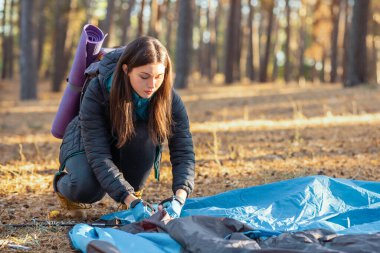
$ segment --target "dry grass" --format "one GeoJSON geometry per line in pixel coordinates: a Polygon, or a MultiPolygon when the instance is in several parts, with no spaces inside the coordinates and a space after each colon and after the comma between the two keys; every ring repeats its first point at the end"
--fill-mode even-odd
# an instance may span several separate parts
{"type": "MultiPolygon", "coordinates": [[[[192,196],[206,196],[233,189],[307,175],[318,174],[364,180],[380,180],[380,161],[378,157],[380,149],[380,90],[376,87],[361,87],[353,89],[343,89],[337,85],[314,86],[307,84],[301,88],[294,85],[285,86],[269,84],[265,85],[206,86],[201,84],[181,92],[182,97],[187,106],[193,134],[197,162],[196,173],[196,187],[192,196]]],[[[32,219],[47,220],[49,211],[59,209],[51,185],[51,180],[59,165],[58,158],[60,141],[51,136],[49,129],[62,94],[49,93],[47,83],[41,84],[39,101],[20,102],[17,98],[17,83],[0,83],[0,223],[29,223],[32,219]]],[[[0,227],[0,251],[18,251],[10,248],[8,244],[16,244],[30,247],[32,252],[72,252],[67,236],[68,228],[35,226],[31,228],[14,228],[0,227]]],[[[145,193],[145,198],[154,203],[171,194],[171,179],[168,149],[164,147],[161,180],[159,184],[150,177],[145,193]]],[[[104,214],[117,210],[117,204],[107,197],[100,202],[95,204],[86,220],[77,220],[83,222],[89,222],[104,214]]],[[[71,221],[71,219],[61,216],[62,221],[71,221]]]]}

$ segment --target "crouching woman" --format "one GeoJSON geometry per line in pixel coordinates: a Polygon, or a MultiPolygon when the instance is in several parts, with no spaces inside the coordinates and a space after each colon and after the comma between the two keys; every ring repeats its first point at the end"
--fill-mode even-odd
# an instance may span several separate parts
{"type": "Polygon", "coordinates": [[[192,137],[189,128],[189,121],[185,107],[179,95],[173,90],[171,61],[166,49],[157,39],[150,37],[141,37],[129,43],[125,48],[117,49],[105,55],[99,64],[99,74],[89,84],[81,103],[79,116],[73,119],[66,130],[61,147],[60,154],[61,169],[54,178],[53,185],[62,206],[68,209],[83,208],[83,203],[93,203],[102,199],[106,193],[117,202],[124,204],[131,209],[136,221],[149,217],[154,211],[142,198],[142,191],[147,179],[153,168],[158,179],[163,140],[168,140],[173,178],[172,186],[173,196],[165,199],[159,208],[165,208],[168,214],[173,218],[179,217],[186,199],[194,188],[194,171],[195,161],[192,137]]]}

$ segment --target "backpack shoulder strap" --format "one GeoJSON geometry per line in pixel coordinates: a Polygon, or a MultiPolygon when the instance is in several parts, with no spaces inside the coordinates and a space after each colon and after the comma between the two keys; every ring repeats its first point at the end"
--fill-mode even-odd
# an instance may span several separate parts
{"type": "Polygon", "coordinates": [[[86,77],[85,82],[82,88],[81,93],[80,100],[80,104],[81,104],[85,93],[89,84],[91,80],[99,74],[99,61],[92,63],[86,68],[86,69],[84,73],[86,77]]]}

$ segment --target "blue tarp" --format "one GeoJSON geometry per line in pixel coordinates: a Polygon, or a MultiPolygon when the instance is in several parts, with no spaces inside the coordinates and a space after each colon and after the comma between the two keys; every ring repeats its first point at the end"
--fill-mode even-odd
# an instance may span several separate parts
{"type": "MultiPolygon", "coordinates": [[[[322,228],[341,234],[359,234],[380,232],[380,182],[374,182],[332,178],[324,176],[309,176],[264,185],[230,191],[207,197],[188,199],[183,209],[181,217],[193,215],[207,215],[217,217],[229,217],[248,224],[258,230],[281,232],[290,231],[297,231],[309,229],[322,228]]],[[[84,252],[87,245],[92,239],[99,239],[107,241],[118,247],[123,252],[150,252],[154,253],[171,252],[180,252],[180,246],[166,234],[158,233],[142,233],[134,235],[111,228],[96,228],[83,224],[78,224],[70,231],[69,235],[75,248],[84,252]]],[[[130,211],[125,211],[102,216],[103,219],[121,218],[126,223],[134,222],[130,211]]]]}

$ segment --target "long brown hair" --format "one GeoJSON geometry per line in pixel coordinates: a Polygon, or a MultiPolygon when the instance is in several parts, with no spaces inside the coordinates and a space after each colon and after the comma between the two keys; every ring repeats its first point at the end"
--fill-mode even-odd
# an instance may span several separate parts
{"type": "Polygon", "coordinates": [[[128,76],[122,69],[122,65],[126,63],[129,73],[133,68],[155,63],[162,63],[165,67],[165,72],[163,82],[161,86],[152,97],[149,103],[148,130],[151,138],[155,144],[162,142],[170,135],[172,119],[172,73],[171,60],[165,47],[155,38],[146,36],[138,38],[127,45],[123,53],[119,59],[115,70],[110,95],[110,115],[113,133],[117,135],[118,139],[117,148],[121,147],[134,136],[135,132],[134,119],[134,106],[132,96],[133,89],[128,76]]]}

